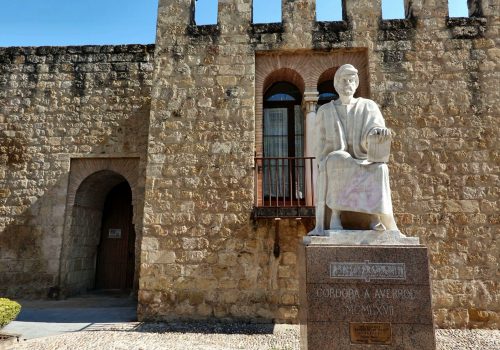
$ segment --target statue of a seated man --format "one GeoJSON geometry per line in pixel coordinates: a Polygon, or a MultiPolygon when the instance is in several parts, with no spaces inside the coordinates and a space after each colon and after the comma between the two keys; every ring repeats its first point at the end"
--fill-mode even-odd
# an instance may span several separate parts
{"type": "Polygon", "coordinates": [[[368,137],[376,138],[379,143],[391,138],[391,134],[376,103],[372,100],[361,98],[354,98],[354,94],[359,84],[358,70],[349,63],[340,67],[334,75],[334,87],[341,98],[330,102],[320,107],[317,113],[315,130],[316,142],[316,149],[315,154],[319,168],[317,181],[316,226],[308,235],[326,235],[325,230],[342,230],[341,213],[345,211],[359,213],[370,214],[370,228],[374,230],[398,230],[393,215],[389,183],[388,168],[385,163],[377,163],[368,161],[368,137]]]}

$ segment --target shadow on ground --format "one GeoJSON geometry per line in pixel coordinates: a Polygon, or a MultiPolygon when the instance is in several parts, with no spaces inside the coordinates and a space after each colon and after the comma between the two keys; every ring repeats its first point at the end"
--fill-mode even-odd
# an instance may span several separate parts
{"type": "Polygon", "coordinates": [[[57,301],[53,300],[21,301],[22,310],[16,320],[4,328],[5,332],[18,334],[24,339],[31,339],[71,332],[86,331],[112,331],[154,333],[166,333],[170,332],[181,333],[226,334],[273,334],[275,324],[267,323],[222,322],[216,320],[153,322],[137,322],[137,302],[130,296],[114,295],[90,294],[57,301]]]}
{"type": "Polygon", "coordinates": [[[141,332],[163,333],[167,332],[188,333],[217,334],[246,334],[250,335],[257,334],[273,334],[275,325],[268,323],[247,323],[235,322],[231,323],[225,322],[218,322],[215,320],[206,320],[202,321],[184,321],[148,323],[139,323],[132,331],[141,332]]]}

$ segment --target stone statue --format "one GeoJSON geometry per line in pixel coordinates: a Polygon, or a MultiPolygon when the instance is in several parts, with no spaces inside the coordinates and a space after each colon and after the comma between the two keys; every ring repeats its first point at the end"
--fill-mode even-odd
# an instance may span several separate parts
{"type": "Polygon", "coordinates": [[[348,63],[338,68],[334,78],[334,87],[341,98],[321,106],[317,112],[315,129],[316,143],[315,154],[319,168],[317,181],[316,226],[308,235],[329,235],[325,230],[343,230],[341,219],[342,212],[364,213],[370,215],[369,225],[371,230],[398,230],[393,215],[389,183],[388,168],[385,163],[369,161],[369,147],[378,143],[390,143],[391,134],[376,103],[372,100],[361,98],[354,98],[354,94],[359,84],[357,69],[348,63]]]}

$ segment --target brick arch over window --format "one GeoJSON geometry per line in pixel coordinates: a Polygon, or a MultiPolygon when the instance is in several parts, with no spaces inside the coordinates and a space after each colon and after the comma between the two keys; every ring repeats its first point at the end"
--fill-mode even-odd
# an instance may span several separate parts
{"type": "Polygon", "coordinates": [[[358,74],[360,79],[359,94],[365,97],[369,97],[369,89],[368,60],[366,54],[362,51],[349,51],[341,53],[332,53],[329,55],[321,55],[310,60],[310,62],[306,68],[308,71],[306,78],[306,89],[308,90],[315,89],[317,85],[327,80],[332,80],[337,69],[344,64],[351,64],[358,69],[358,74]]]}
{"type": "Polygon", "coordinates": [[[274,71],[267,76],[264,81],[262,95],[276,82],[288,82],[296,86],[303,95],[305,87],[304,80],[300,74],[295,70],[290,68],[281,68],[274,71]]]}
{"type": "Polygon", "coordinates": [[[317,86],[326,81],[333,80],[334,78],[335,72],[337,71],[338,67],[331,67],[322,73],[319,77],[317,82],[317,86]]]}
{"type": "Polygon", "coordinates": [[[257,156],[262,156],[263,106],[263,96],[267,88],[271,86],[274,82],[281,81],[289,82],[297,86],[302,93],[306,91],[311,92],[316,92],[318,83],[323,79],[333,78],[333,75],[339,66],[349,63],[354,65],[359,70],[360,84],[358,88],[357,95],[364,97],[370,97],[367,50],[363,48],[357,49],[344,49],[331,52],[307,52],[285,53],[267,53],[257,54],[256,59],[255,104],[255,128],[256,132],[255,143],[255,152],[257,156]]]}
{"type": "Polygon", "coordinates": [[[256,110],[256,146],[257,144],[256,151],[258,155],[262,155],[263,129],[263,98],[265,93],[274,83],[281,82],[287,82],[292,84],[298,88],[301,94],[303,94],[305,90],[305,85],[304,80],[300,74],[296,70],[289,67],[282,67],[271,71],[267,75],[256,76],[258,91],[256,88],[256,106],[258,106],[256,110]]]}

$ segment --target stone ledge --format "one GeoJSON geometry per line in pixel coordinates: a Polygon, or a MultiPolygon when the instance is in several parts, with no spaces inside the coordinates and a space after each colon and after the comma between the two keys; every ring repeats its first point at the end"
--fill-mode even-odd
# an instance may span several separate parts
{"type": "Polygon", "coordinates": [[[451,33],[452,38],[457,39],[471,39],[483,37],[484,33],[486,30],[487,20],[483,17],[448,17],[446,20],[446,24],[449,29],[451,33]]]}
{"type": "Polygon", "coordinates": [[[220,34],[220,29],[219,25],[215,24],[211,25],[202,25],[190,24],[187,28],[187,34],[191,36],[191,37],[210,36],[219,36],[220,34]]]}
{"type": "Polygon", "coordinates": [[[252,34],[257,34],[278,33],[284,33],[284,28],[283,23],[279,22],[280,23],[258,23],[252,24],[251,29],[252,34]]]}
{"type": "Polygon", "coordinates": [[[409,18],[407,19],[393,19],[385,20],[381,19],[379,23],[378,40],[387,41],[413,40],[416,32],[417,22],[417,18],[409,18]]]}
{"type": "Polygon", "coordinates": [[[407,237],[397,230],[384,231],[366,230],[327,230],[325,236],[306,236],[302,238],[305,245],[374,245],[419,245],[419,237],[407,237]]]}
{"type": "Polygon", "coordinates": [[[252,214],[252,217],[255,219],[283,218],[315,218],[315,207],[254,207],[252,214]]]}
{"type": "Polygon", "coordinates": [[[315,22],[314,26],[314,30],[317,31],[325,31],[323,32],[330,31],[339,32],[348,30],[349,28],[349,24],[346,20],[343,20],[339,21],[319,21],[315,22]]]}
{"type": "Polygon", "coordinates": [[[15,56],[24,55],[37,55],[41,56],[52,55],[75,54],[91,54],[104,53],[108,54],[119,53],[154,53],[155,48],[155,44],[126,44],[122,45],[96,45],[64,46],[20,46],[0,47],[0,56],[6,54],[15,56]]]}
{"type": "Polygon", "coordinates": [[[407,18],[405,19],[381,19],[379,23],[379,28],[383,30],[395,30],[410,29],[414,29],[416,26],[416,19],[414,18],[407,18]]]}
{"type": "Polygon", "coordinates": [[[325,49],[329,46],[325,44],[336,43],[340,43],[352,40],[353,36],[351,25],[348,21],[342,21],[322,22],[320,21],[315,23],[313,29],[312,33],[313,47],[317,49],[325,49]]]}

